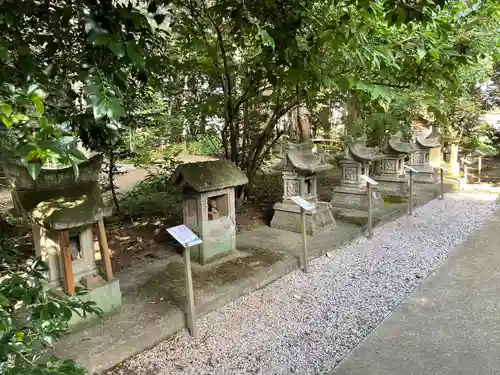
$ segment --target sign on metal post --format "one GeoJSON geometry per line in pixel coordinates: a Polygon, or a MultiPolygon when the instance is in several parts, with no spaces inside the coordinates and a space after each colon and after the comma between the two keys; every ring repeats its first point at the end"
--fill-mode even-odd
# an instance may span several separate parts
{"type": "Polygon", "coordinates": [[[367,183],[367,187],[368,207],[368,238],[372,238],[373,234],[373,219],[372,212],[373,214],[372,207],[372,186],[377,185],[378,185],[378,182],[365,175],[361,175],[360,178],[367,183]]]}
{"type": "Polygon", "coordinates": [[[408,213],[411,217],[413,214],[413,174],[418,172],[417,170],[407,165],[405,165],[404,168],[408,170],[410,175],[409,192],[409,196],[408,213]]]}
{"type": "Polygon", "coordinates": [[[187,317],[188,329],[193,337],[197,337],[196,318],[194,295],[190,257],[190,247],[198,245],[202,243],[202,240],[185,225],[179,225],[167,229],[167,232],[184,247],[183,255],[184,259],[185,278],[187,301],[187,317]]]}
{"type": "Polygon", "coordinates": [[[301,226],[302,248],[302,266],[303,272],[308,272],[308,257],[307,247],[306,224],[306,220],[305,211],[313,211],[315,208],[315,206],[300,196],[294,196],[290,199],[300,207],[301,219],[301,226]]]}

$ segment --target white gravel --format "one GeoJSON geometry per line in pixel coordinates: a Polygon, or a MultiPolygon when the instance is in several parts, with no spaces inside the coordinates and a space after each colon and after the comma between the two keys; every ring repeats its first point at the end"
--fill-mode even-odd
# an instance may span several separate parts
{"type": "Polygon", "coordinates": [[[496,195],[460,193],[447,196],[444,201],[436,200],[417,210],[413,218],[403,217],[376,230],[372,240],[361,238],[349,245],[311,262],[309,273],[293,272],[267,287],[237,300],[216,311],[198,319],[200,337],[194,340],[184,331],[155,347],[127,360],[115,373],[120,374],[155,374],[162,375],[181,374],[212,375],[235,374],[326,374],[372,330],[430,273],[483,222],[489,218],[497,208],[496,195]]]}

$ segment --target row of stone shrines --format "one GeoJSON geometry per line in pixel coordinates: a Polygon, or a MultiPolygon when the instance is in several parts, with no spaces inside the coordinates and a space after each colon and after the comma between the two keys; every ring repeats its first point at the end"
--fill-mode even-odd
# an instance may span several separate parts
{"type": "MultiPolygon", "coordinates": [[[[333,168],[326,163],[323,153],[314,154],[312,141],[299,144],[287,144],[283,152],[283,160],[278,168],[283,174],[283,199],[274,205],[275,212],[270,226],[274,228],[296,232],[300,232],[300,211],[290,198],[299,194],[317,206],[314,212],[307,212],[306,225],[307,234],[313,235],[327,229],[335,224],[334,214],[343,211],[368,211],[367,187],[360,175],[370,176],[380,184],[373,191],[372,201],[374,212],[384,207],[382,194],[405,197],[409,195],[409,176],[405,169],[406,159],[411,167],[419,172],[415,175],[415,182],[430,184],[437,183],[434,170],[442,164],[439,138],[431,134],[417,134],[411,142],[403,142],[399,133],[389,139],[383,150],[366,146],[366,136],[361,137],[347,147],[344,154],[337,161],[342,173],[340,185],[334,188],[331,202],[318,201],[316,173],[333,168]],[[370,173],[370,169],[375,169],[375,173],[370,173]]],[[[458,143],[454,142],[456,151],[454,158],[458,160],[458,143]]]]}
{"type": "MultiPolygon", "coordinates": [[[[118,279],[113,277],[103,218],[111,214],[111,210],[104,204],[98,182],[102,161],[102,155],[95,155],[79,165],[79,176],[76,181],[72,167],[57,169],[43,169],[35,180],[31,177],[22,163],[12,160],[2,160],[2,166],[13,188],[12,196],[17,210],[32,223],[35,251],[48,265],[48,286],[56,292],[63,291],[72,295],[80,284],[90,291],[84,298],[95,301],[105,314],[119,308],[121,304],[121,293],[118,279]],[[102,262],[96,261],[94,251],[93,228],[96,224],[102,262]]],[[[413,144],[401,142],[399,136],[393,136],[382,154],[377,148],[366,147],[364,138],[359,139],[347,148],[339,163],[342,170],[341,185],[335,188],[331,202],[320,202],[317,197],[316,174],[332,168],[325,160],[323,153],[314,154],[312,141],[299,144],[288,143],[284,146],[282,163],[277,168],[282,171],[284,191],[282,201],[276,204],[272,227],[296,232],[300,232],[300,210],[290,198],[299,194],[316,206],[315,212],[307,215],[307,233],[313,235],[334,225],[334,214],[336,209],[367,210],[366,188],[359,177],[368,174],[371,166],[375,161],[380,161],[380,172],[374,177],[380,182],[381,188],[391,194],[404,195],[408,193],[406,176],[404,172],[405,159],[410,155],[411,165],[418,169],[421,182],[434,183],[434,171],[431,166],[431,150],[440,144],[431,137],[417,137],[413,144]]],[[[172,177],[174,183],[182,187],[184,195],[183,216],[184,224],[199,235],[204,243],[190,248],[192,258],[203,265],[236,249],[236,228],[235,187],[246,184],[248,180],[244,173],[230,161],[219,160],[208,162],[185,164],[178,167],[172,177]]],[[[379,190],[374,195],[375,207],[382,207],[383,203],[379,190]]],[[[70,324],[78,324],[81,320],[76,315],[70,324]]]]}

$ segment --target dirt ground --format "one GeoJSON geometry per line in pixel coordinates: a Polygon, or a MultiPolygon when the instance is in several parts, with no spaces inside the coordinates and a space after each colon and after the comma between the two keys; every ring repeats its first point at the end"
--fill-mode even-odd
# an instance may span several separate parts
{"type": "MultiPolygon", "coordinates": [[[[178,251],[175,243],[167,233],[165,223],[160,219],[133,221],[120,221],[115,218],[110,218],[107,222],[107,231],[114,272],[136,268],[145,262],[150,262],[167,257],[178,251]]],[[[272,205],[280,199],[282,192],[281,180],[279,174],[264,175],[256,180],[255,186],[250,186],[248,201],[237,209],[237,218],[236,222],[238,231],[245,231],[269,224],[273,213],[272,205]]],[[[333,187],[339,183],[340,174],[338,169],[334,169],[318,177],[318,193],[321,200],[330,201],[333,187]]],[[[148,172],[143,169],[133,169],[116,178],[116,182],[121,193],[131,190],[137,183],[145,178],[148,172]]],[[[483,169],[481,175],[481,182],[500,186],[500,159],[486,159],[483,163],[483,169]]],[[[32,248],[29,224],[20,220],[14,220],[16,225],[13,235],[17,236],[22,244],[27,248],[32,248]]],[[[0,210],[5,212],[12,206],[10,194],[6,189],[0,192],[0,210]]],[[[205,157],[194,156],[182,157],[183,162],[195,162],[210,159],[205,157]]],[[[471,182],[477,182],[478,178],[476,169],[472,167],[469,170],[469,177],[471,182]]],[[[98,254],[97,237],[94,248],[98,254]]]]}

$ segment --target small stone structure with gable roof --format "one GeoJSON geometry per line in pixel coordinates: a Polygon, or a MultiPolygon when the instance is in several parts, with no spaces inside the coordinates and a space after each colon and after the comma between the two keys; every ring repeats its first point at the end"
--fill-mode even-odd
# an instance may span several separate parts
{"type": "Polygon", "coordinates": [[[177,167],[172,177],[175,184],[183,188],[184,201],[183,206],[183,216],[184,224],[197,234],[203,240],[202,244],[190,248],[192,258],[201,264],[205,264],[224,255],[231,253],[235,250],[236,236],[235,187],[247,184],[249,179],[235,164],[227,160],[209,161],[183,164],[177,167]]]}

